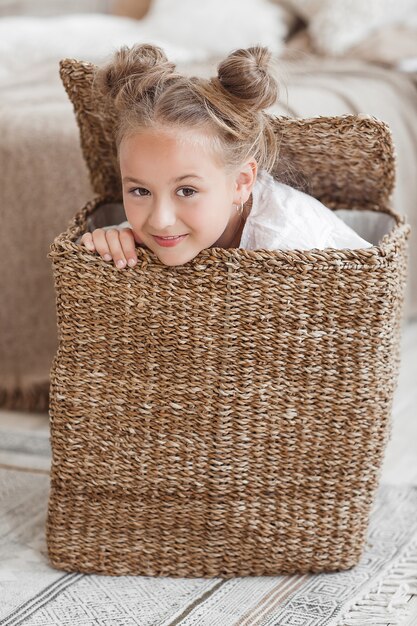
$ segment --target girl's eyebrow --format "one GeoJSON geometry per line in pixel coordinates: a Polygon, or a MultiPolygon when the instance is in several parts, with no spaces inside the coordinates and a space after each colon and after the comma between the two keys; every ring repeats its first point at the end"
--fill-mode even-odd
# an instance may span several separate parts
{"type": "Polygon", "coordinates": [[[202,180],[202,177],[201,177],[196,174],[188,174],[181,176],[171,181],[172,182],[179,182],[184,179],[187,178],[196,178],[202,180]]]}
{"type": "MultiPolygon", "coordinates": [[[[171,181],[172,182],[179,182],[184,179],[189,178],[196,178],[202,180],[202,177],[201,177],[196,174],[187,174],[176,178],[171,181]]],[[[132,183],[146,185],[144,182],[137,179],[133,177],[123,177],[123,182],[130,182],[132,183]]]]}

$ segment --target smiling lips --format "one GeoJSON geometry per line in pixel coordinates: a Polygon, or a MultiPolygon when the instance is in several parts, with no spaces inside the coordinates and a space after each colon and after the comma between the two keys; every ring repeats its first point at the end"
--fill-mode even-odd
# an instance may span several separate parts
{"type": "Polygon", "coordinates": [[[156,242],[160,245],[164,247],[172,247],[176,245],[182,241],[188,235],[186,233],[185,235],[161,237],[153,235],[152,235],[156,242]]]}

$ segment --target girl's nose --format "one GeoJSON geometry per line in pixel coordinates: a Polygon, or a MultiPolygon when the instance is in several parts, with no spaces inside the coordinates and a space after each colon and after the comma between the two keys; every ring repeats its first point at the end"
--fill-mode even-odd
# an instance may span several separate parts
{"type": "Polygon", "coordinates": [[[175,210],[173,206],[167,201],[165,201],[154,205],[152,210],[148,218],[148,225],[157,232],[155,234],[162,232],[166,229],[174,225],[176,220],[175,210]]]}

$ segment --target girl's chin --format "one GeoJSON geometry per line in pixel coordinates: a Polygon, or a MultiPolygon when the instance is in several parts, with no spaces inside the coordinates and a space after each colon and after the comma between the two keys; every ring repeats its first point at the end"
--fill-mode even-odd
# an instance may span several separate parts
{"type": "Polygon", "coordinates": [[[178,248],[165,248],[153,249],[153,251],[158,258],[164,265],[169,266],[176,266],[183,265],[189,262],[195,258],[202,251],[197,249],[195,250],[181,250],[179,246],[178,248]]]}
{"type": "Polygon", "coordinates": [[[155,252],[155,253],[158,258],[164,265],[173,267],[176,266],[183,265],[194,259],[199,253],[191,254],[185,255],[187,254],[163,254],[155,252]]]}

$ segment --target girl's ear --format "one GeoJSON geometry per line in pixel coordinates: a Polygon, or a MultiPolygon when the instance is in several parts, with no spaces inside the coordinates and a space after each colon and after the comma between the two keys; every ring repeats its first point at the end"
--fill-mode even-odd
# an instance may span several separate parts
{"type": "Polygon", "coordinates": [[[252,158],[239,167],[236,176],[236,186],[233,200],[234,204],[240,205],[243,201],[244,204],[248,200],[257,177],[257,170],[258,168],[256,160],[252,158]]]}

